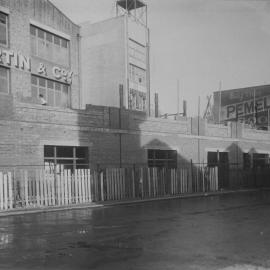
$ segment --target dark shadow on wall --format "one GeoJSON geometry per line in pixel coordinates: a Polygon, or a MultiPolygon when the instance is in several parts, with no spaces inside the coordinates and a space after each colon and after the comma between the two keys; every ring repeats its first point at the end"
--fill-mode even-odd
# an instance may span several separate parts
{"type": "MultiPolygon", "coordinates": [[[[155,132],[160,129],[161,131],[169,133],[171,131],[173,136],[177,136],[177,130],[171,130],[177,128],[179,130],[185,121],[173,122],[159,121],[156,119],[149,120],[146,114],[147,113],[117,108],[87,105],[86,109],[89,119],[88,125],[89,125],[90,130],[87,135],[86,132],[80,132],[80,140],[85,141],[86,136],[88,136],[89,146],[89,159],[91,167],[121,167],[140,166],[144,167],[148,166],[148,160],[149,150],[166,150],[171,151],[176,150],[171,148],[167,142],[166,137],[162,140],[155,138],[155,132]],[[151,140],[144,145],[141,140],[142,136],[149,136],[151,140]],[[179,122],[179,128],[177,125],[179,122]]],[[[178,153],[176,153],[177,164],[184,166],[190,165],[190,161],[185,158],[178,153]]],[[[84,115],[80,113],[78,121],[79,125],[83,122],[84,115]]]]}
{"type": "MultiPolygon", "coordinates": [[[[181,121],[169,122],[149,119],[145,113],[123,109],[108,107],[88,105],[84,113],[78,115],[78,126],[88,127],[80,132],[79,141],[89,145],[89,160],[90,168],[97,168],[102,169],[110,167],[118,168],[121,167],[143,167],[154,166],[151,163],[151,151],[156,151],[161,150],[171,152],[172,157],[176,159],[177,168],[186,167],[190,168],[190,172],[196,174],[197,168],[207,167],[210,164],[195,164],[188,158],[172,147],[170,145],[177,145],[179,138],[177,138],[178,131],[174,130],[177,125],[181,125],[181,121]],[[163,132],[163,136],[155,135],[158,128],[163,132]],[[146,137],[149,136],[149,139],[142,141],[142,136],[146,137]]],[[[218,163],[213,165],[218,167],[219,185],[219,189],[229,189],[240,186],[245,187],[254,187],[262,185],[258,181],[258,168],[255,173],[251,163],[247,169],[246,153],[239,146],[239,142],[232,142],[225,150],[228,157],[219,153],[218,163]]],[[[193,135],[193,139],[186,137],[186,142],[191,144],[200,139],[194,139],[194,134],[192,124],[191,122],[189,131],[187,127],[186,135],[193,135]]],[[[159,166],[172,167],[169,163],[156,162],[159,166]]],[[[251,148],[248,154],[256,154],[256,150],[251,148]]],[[[204,152],[204,149],[199,150],[204,152]]]]}
{"type": "Polygon", "coordinates": [[[266,186],[269,186],[268,180],[270,173],[268,158],[265,154],[259,153],[252,147],[249,149],[242,149],[237,142],[230,144],[230,146],[225,149],[228,153],[229,162],[219,162],[219,176],[221,188],[229,189],[240,188],[238,187],[247,188],[258,188],[266,186]]]}

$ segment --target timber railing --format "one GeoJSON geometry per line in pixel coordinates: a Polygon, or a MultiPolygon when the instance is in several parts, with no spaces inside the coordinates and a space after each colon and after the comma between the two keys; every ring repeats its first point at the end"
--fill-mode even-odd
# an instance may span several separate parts
{"type": "Polygon", "coordinates": [[[225,188],[229,189],[248,188],[267,186],[268,180],[270,173],[269,169],[262,171],[253,171],[225,168],[202,166],[188,166],[176,169],[135,167],[123,168],[108,168],[101,170],[78,169],[74,171],[68,170],[64,170],[60,173],[52,173],[42,169],[24,169],[9,171],[0,171],[0,211],[24,208],[44,208],[75,205],[80,204],[88,204],[92,202],[113,201],[121,201],[136,200],[177,196],[183,194],[214,192],[225,188]]]}
{"type": "Polygon", "coordinates": [[[60,206],[66,206],[80,204],[85,204],[93,202],[130,200],[155,198],[173,196],[180,194],[199,192],[209,192],[218,190],[218,178],[217,167],[211,168],[201,168],[194,173],[190,168],[173,169],[157,168],[108,168],[101,171],[83,169],[79,169],[72,172],[71,170],[64,170],[60,173],[51,173],[43,169],[31,170],[32,169],[0,172],[0,211],[23,208],[34,208],[60,206]]]}

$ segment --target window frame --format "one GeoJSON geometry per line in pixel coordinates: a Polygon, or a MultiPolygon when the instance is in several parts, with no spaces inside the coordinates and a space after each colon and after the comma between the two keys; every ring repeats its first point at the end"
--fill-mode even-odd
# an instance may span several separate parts
{"type": "Polygon", "coordinates": [[[139,67],[131,63],[129,63],[129,77],[130,81],[144,87],[148,86],[147,85],[147,78],[146,69],[139,67]]]}
{"type": "Polygon", "coordinates": [[[145,59],[147,58],[146,55],[147,54],[146,50],[146,46],[134,40],[129,38],[128,46],[129,56],[145,64],[147,60],[145,59]]]}
{"type": "Polygon", "coordinates": [[[229,152],[227,151],[207,151],[207,165],[208,167],[225,166],[229,166],[229,152]]]}
{"type": "Polygon", "coordinates": [[[4,48],[8,48],[9,46],[9,14],[4,12],[5,11],[0,10],[0,13],[4,14],[6,17],[6,44],[4,44],[0,42],[0,45],[4,47],[4,48]]]}
{"type": "Polygon", "coordinates": [[[146,102],[147,96],[144,92],[131,88],[129,90],[129,97],[128,95],[129,101],[129,109],[137,111],[141,111],[145,112],[146,110],[146,102]]]}
{"type": "Polygon", "coordinates": [[[60,49],[64,49],[66,50],[67,62],[59,63],[61,66],[70,67],[71,63],[70,50],[70,40],[66,38],[56,34],[52,32],[30,23],[29,34],[30,34],[31,50],[31,54],[36,57],[38,57],[50,62],[55,63],[55,54],[58,54],[57,50],[60,49]],[[52,46],[51,49],[51,55],[53,55],[53,57],[48,59],[48,57],[44,56],[40,53],[39,46],[39,41],[43,42],[45,46],[52,46]],[[34,38],[35,50],[32,50],[32,38],[34,38]],[[39,37],[39,31],[42,31],[44,34],[43,38],[39,37]],[[59,40],[59,44],[55,44],[55,40],[59,40]],[[63,42],[62,42],[64,39],[66,46],[62,46],[63,42]],[[51,40],[48,39],[47,36],[51,36],[51,40]],[[32,29],[34,29],[35,34],[32,33],[32,29]]]}
{"type": "Polygon", "coordinates": [[[0,64],[0,68],[6,69],[7,71],[7,85],[8,91],[6,92],[0,92],[0,94],[10,95],[11,94],[10,85],[10,78],[11,74],[9,73],[11,73],[11,69],[10,68],[0,64]]]}
{"type": "Polygon", "coordinates": [[[251,169],[252,167],[252,157],[250,153],[243,152],[243,157],[242,155],[243,161],[243,169],[251,169]]]}
{"type": "Polygon", "coordinates": [[[44,98],[47,102],[49,101],[48,94],[48,92],[53,90],[54,96],[54,101],[53,105],[47,103],[48,106],[59,108],[71,108],[71,89],[70,85],[63,82],[61,82],[33,74],[31,74],[31,95],[32,98],[39,98],[40,90],[41,89],[45,90],[46,96],[44,96],[44,98]],[[66,106],[57,105],[55,104],[59,104],[56,99],[56,92],[57,94],[61,93],[60,97],[64,97],[63,93],[67,88],[67,99],[66,106]],[[33,91],[32,90],[34,88],[36,88],[37,92],[37,96],[36,97],[32,95],[33,91]],[[50,82],[54,83],[53,84],[53,88],[49,87],[48,83],[50,82]],[[41,85],[40,84],[41,81],[45,80],[45,86],[41,85]],[[56,85],[60,85],[60,90],[56,89],[56,85]],[[33,83],[33,78],[36,82],[36,84],[33,83]]]}
{"type": "Polygon", "coordinates": [[[267,153],[263,153],[257,152],[259,153],[253,153],[252,156],[252,165],[253,169],[257,169],[261,168],[261,169],[269,167],[269,154],[267,153]]]}
{"type": "Polygon", "coordinates": [[[76,169],[81,169],[77,167],[79,166],[83,166],[88,167],[84,169],[89,169],[90,165],[89,160],[89,147],[87,146],[73,146],[53,145],[44,145],[44,165],[46,170],[46,162],[49,167],[54,173],[59,173],[63,170],[61,170],[61,166],[65,166],[65,165],[73,167],[69,170],[73,171],[76,169]],[[68,148],[65,150],[71,150],[72,152],[72,156],[65,157],[65,156],[58,155],[60,148],[68,148]],[[53,151],[53,155],[49,156],[45,156],[46,154],[46,147],[47,149],[51,148],[53,151]],[[78,157],[77,153],[78,150],[82,150],[86,153],[84,157],[78,157]],[[58,161],[66,161],[67,163],[62,163],[58,163],[58,161]],[[82,163],[77,162],[82,160],[82,163]]]}
{"type": "Polygon", "coordinates": [[[177,155],[177,150],[171,149],[147,149],[147,155],[148,167],[161,168],[172,168],[176,169],[177,167],[178,157],[177,159],[178,153],[177,155]]]}

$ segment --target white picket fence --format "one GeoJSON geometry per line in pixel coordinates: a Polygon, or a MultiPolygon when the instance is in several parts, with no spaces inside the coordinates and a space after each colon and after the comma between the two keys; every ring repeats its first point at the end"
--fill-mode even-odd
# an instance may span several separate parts
{"type": "Polygon", "coordinates": [[[218,191],[218,171],[216,167],[192,171],[188,168],[173,169],[147,168],[110,168],[99,172],[87,170],[75,170],[73,173],[69,170],[65,170],[59,174],[49,173],[44,170],[25,170],[17,171],[16,174],[0,172],[0,210],[6,210],[21,207],[26,208],[60,206],[64,206],[89,203],[95,201],[142,199],[170,196],[184,193],[218,191]]]}
{"type": "Polygon", "coordinates": [[[13,187],[12,176],[11,172],[6,173],[0,172],[0,210],[5,210],[14,208],[13,207],[13,197],[14,199],[13,192],[13,187]]]}
{"type": "Polygon", "coordinates": [[[207,180],[208,180],[209,191],[217,191],[218,189],[218,167],[213,167],[215,168],[209,169],[209,173],[208,174],[209,176],[207,180]]]}
{"type": "Polygon", "coordinates": [[[59,174],[46,173],[44,170],[37,170],[34,172],[28,173],[28,171],[20,171],[21,177],[18,183],[17,193],[17,204],[19,203],[23,206],[59,206],[92,202],[92,190],[95,183],[95,179],[91,179],[90,170],[76,170],[72,175],[70,170],[65,170],[59,174]]]}

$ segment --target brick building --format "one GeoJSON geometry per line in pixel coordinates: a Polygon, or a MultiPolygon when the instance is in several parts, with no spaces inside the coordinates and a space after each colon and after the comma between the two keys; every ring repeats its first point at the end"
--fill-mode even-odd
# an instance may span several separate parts
{"type": "MultiPolygon", "coordinates": [[[[266,165],[270,151],[270,133],[260,130],[248,129],[242,124],[230,123],[226,126],[208,124],[204,120],[193,118],[181,118],[177,121],[173,120],[148,117],[146,112],[106,106],[86,105],[84,110],[83,105],[80,68],[84,68],[80,61],[84,52],[79,50],[84,41],[84,32],[47,0],[0,0],[0,162],[0,167],[35,167],[80,168],[101,166],[105,167],[112,166],[116,167],[137,165],[174,167],[189,163],[215,163],[219,162],[236,164],[243,166],[266,165]]],[[[121,25],[123,17],[111,20],[121,25]]]]}

